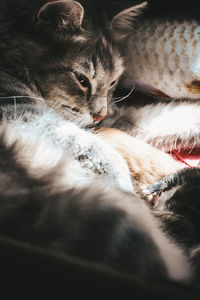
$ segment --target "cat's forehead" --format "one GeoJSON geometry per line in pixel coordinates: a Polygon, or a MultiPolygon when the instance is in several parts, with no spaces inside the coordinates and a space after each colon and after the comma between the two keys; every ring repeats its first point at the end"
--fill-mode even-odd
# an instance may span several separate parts
{"type": "Polygon", "coordinates": [[[103,37],[99,40],[99,41],[94,48],[93,57],[93,64],[95,69],[101,68],[103,70],[111,74],[116,77],[119,77],[122,73],[124,69],[123,62],[123,60],[119,53],[117,48],[116,48],[103,37]]]}
{"type": "Polygon", "coordinates": [[[81,73],[86,73],[90,75],[90,77],[94,78],[99,77],[103,79],[106,75],[111,77],[118,78],[122,73],[124,71],[123,60],[117,48],[116,48],[110,43],[103,38],[101,38],[95,43],[88,46],[85,50],[80,52],[75,59],[72,60],[72,64],[75,69],[81,73]]]}

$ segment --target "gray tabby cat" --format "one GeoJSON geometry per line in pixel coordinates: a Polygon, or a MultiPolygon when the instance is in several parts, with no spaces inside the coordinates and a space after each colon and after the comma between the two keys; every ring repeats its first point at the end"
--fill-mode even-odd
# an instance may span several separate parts
{"type": "Polygon", "coordinates": [[[7,0],[1,1],[0,14],[0,49],[1,53],[0,68],[0,95],[1,99],[0,114],[1,118],[0,131],[0,235],[50,249],[59,253],[68,254],[121,271],[145,276],[169,278],[186,281],[191,278],[190,264],[183,251],[164,234],[146,206],[136,192],[127,164],[122,155],[100,136],[96,136],[89,131],[79,128],[95,125],[106,116],[108,102],[123,70],[123,63],[118,46],[127,37],[130,20],[142,5],[132,7],[115,15],[111,21],[107,20],[102,31],[91,23],[89,18],[85,20],[83,6],[75,1],[27,1],[7,0]]]}

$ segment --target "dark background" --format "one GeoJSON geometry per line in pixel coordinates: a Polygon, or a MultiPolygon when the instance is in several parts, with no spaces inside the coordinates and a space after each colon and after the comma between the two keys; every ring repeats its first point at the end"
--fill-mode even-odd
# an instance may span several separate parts
{"type": "Polygon", "coordinates": [[[146,10],[146,15],[167,16],[173,16],[174,18],[179,17],[188,18],[186,17],[195,18],[199,18],[200,20],[200,1],[198,0],[187,0],[183,1],[179,0],[165,0],[167,1],[159,0],[149,0],[148,2],[148,6],[146,10]]]}
{"type": "Polygon", "coordinates": [[[104,0],[105,6],[109,3],[113,5],[113,10],[115,5],[114,3],[118,3],[117,5],[125,5],[131,6],[134,4],[142,3],[143,1],[147,1],[148,3],[147,9],[145,10],[144,14],[152,16],[153,15],[159,16],[160,15],[164,15],[168,16],[172,15],[177,16],[181,16],[185,17],[189,16],[194,17],[192,16],[199,17],[200,19],[200,0],[184,0],[186,1],[179,0],[133,0],[129,1],[123,0],[104,0]]]}

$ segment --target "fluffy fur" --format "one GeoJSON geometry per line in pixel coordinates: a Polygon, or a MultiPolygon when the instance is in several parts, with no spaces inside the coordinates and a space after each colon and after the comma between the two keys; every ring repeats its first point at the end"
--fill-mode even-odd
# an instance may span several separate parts
{"type": "MultiPolygon", "coordinates": [[[[200,111],[200,107],[198,103],[187,100],[178,100],[170,103],[156,103],[140,107],[122,107],[117,113],[114,119],[107,119],[104,123],[106,126],[117,127],[127,132],[141,141],[145,141],[152,146],[164,152],[170,153],[174,150],[179,151],[182,149],[199,149],[200,145],[199,136],[199,130],[200,126],[199,121],[200,111]]],[[[162,228],[177,242],[186,250],[188,257],[191,257],[195,272],[194,281],[195,285],[199,285],[199,244],[200,240],[199,235],[199,175],[199,164],[197,168],[185,169],[183,163],[179,171],[174,169],[175,173],[165,177],[162,173],[163,178],[157,183],[144,188],[143,191],[146,197],[153,202],[153,212],[162,222],[162,228]]],[[[161,163],[163,172],[165,163],[167,163],[165,167],[170,167],[169,163],[163,159],[161,163]]],[[[159,154],[154,161],[159,168],[159,154]]],[[[131,143],[125,148],[132,152],[129,146],[131,143]]],[[[152,155],[146,160],[151,162],[152,155]]],[[[153,170],[157,170],[154,165],[153,170]]],[[[152,153],[148,150],[148,154],[152,153]]]]}
{"type": "MultiPolygon", "coordinates": [[[[127,163],[121,154],[102,138],[80,128],[68,120],[75,121],[82,126],[94,125],[106,115],[108,101],[123,69],[118,46],[119,41],[112,38],[123,25],[122,19],[126,17],[125,24],[135,13],[134,7],[116,15],[111,21],[105,15],[103,31],[97,25],[93,26],[89,17],[84,19],[82,6],[75,1],[22,1],[10,0],[1,2],[0,29],[2,33],[1,37],[0,50],[2,54],[0,64],[0,95],[2,100],[0,110],[1,121],[0,128],[0,176],[1,180],[0,193],[0,234],[9,238],[52,249],[58,253],[66,253],[128,273],[187,281],[191,279],[191,270],[190,263],[181,247],[172,242],[162,230],[148,208],[135,191],[136,185],[132,182],[127,163]],[[70,19],[66,17],[70,11],[70,19]]],[[[123,41],[127,38],[123,31],[123,41]]]]}
{"type": "Polygon", "coordinates": [[[138,107],[134,106],[127,109],[123,108],[119,110],[115,118],[109,119],[105,125],[122,129],[124,128],[130,135],[140,138],[153,146],[165,152],[170,152],[173,148],[179,149],[183,146],[187,146],[192,147],[199,146],[200,142],[199,139],[200,117],[200,104],[187,100],[177,100],[177,101],[166,103],[158,103],[146,105],[142,107],[138,107]]]}
{"type": "Polygon", "coordinates": [[[33,122],[30,118],[30,110],[26,110],[23,104],[23,114],[15,120],[6,120],[6,114],[4,110],[4,121],[2,125],[1,147],[2,151],[1,158],[2,167],[1,182],[1,197],[2,197],[0,222],[1,226],[1,234],[6,236],[53,249],[57,251],[72,254],[79,257],[101,263],[116,269],[145,275],[158,276],[168,276],[172,278],[182,280],[188,279],[190,272],[190,267],[181,249],[177,248],[160,230],[149,210],[133,190],[127,166],[120,155],[100,138],[86,132],[67,121],[61,120],[64,131],[60,130],[59,123],[59,117],[54,116],[58,122],[48,122],[54,118],[48,118],[48,112],[45,113],[46,122],[42,121],[46,127],[47,131],[36,129],[44,115],[31,107],[33,122]],[[48,126],[54,127],[54,134],[58,132],[58,140],[55,135],[48,138],[48,126]],[[85,189],[78,187],[80,179],[84,183],[85,177],[85,189]],[[24,123],[23,119],[28,111],[29,121],[24,123]],[[51,159],[52,165],[47,168],[46,160],[51,159]],[[106,183],[103,179],[102,175],[107,175],[106,183]],[[42,164],[37,161],[40,156],[42,164]],[[15,135],[11,133],[15,127],[15,135]],[[72,156],[66,160],[70,152],[72,156]],[[21,123],[17,129],[17,122],[21,123]],[[31,152],[36,154],[31,157],[31,152]],[[107,153],[110,154],[106,161],[107,153]],[[109,189],[113,190],[111,195],[109,189]],[[93,178],[98,179],[97,183],[93,178]]]}
{"type": "Polygon", "coordinates": [[[155,183],[164,177],[173,174],[177,172],[183,168],[182,164],[175,161],[172,157],[165,153],[156,149],[150,145],[138,138],[132,137],[124,132],[113,128],[102,128],[95,131],[114,148],[121,153],[126,162],[127,162],[132,179],[133,183],[137,190],[141,194],[145,197],[145,188],[154,183],[155,183]]]}

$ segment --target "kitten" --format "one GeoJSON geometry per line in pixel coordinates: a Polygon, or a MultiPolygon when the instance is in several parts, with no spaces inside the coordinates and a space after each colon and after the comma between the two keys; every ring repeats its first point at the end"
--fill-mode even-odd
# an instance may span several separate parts
{"type": "Polygon", "coordinates": [[[10,0],[1,2],[0,28],[2,33],[0,47],[1,54],[0,71],[1,82],[0,93],[1,98],[0,114],[1,118],[0,129],[0,176],[1,180],[0,191],[0,234],[12,239],[47,248],[58,253],[67,254],[123,272],[145,276],[169,278],[186,281],[191,278],[190,264],[181,247],[177,247],[162,231],[145,204],[138,195],[132,181],[126,162],[121,154],[102,138],[78,127],[73,121],[84,127],[94,125],[106,116],[107,104],[123,68],[117,44],[123,42],[130,22],[122,22],[136,14],[137,6],[117,14],[110,22],[107,31],[95,33],[89,20],[83,21],[83,7],[77,1],[22,1],[10,0]],[[122,24],[126,24],[124,31],[122,24]],[[113,41],[110,36],[116,37],[113,41]]]}
{"type": "Polygon", "coordinates": [[[9,0],[2,3],[4,9],[1,13],[1,19],[0,29],[2,33],[0,48],[1,55],[0,68],[1,85],[0,90],[0,96],[26,96],[30,99],[36,99],[54,110],[63,117],[75,121],[82,126],[94,125],[105,118],[107,114],[107,107],[120,76],[124,70],[123,61],[117,40],[113,36],[117,36],[121,41],[125,40],[131,29],[126,28],[126,34],[121,34],[121,28],[115,24],[121,23],[128,18],[135,16],[143,4],[131,8],[117,15],[103,28],[103,32],[91,23],[90,18],[84,18],[84,10],[80,3],[73,1],[59,1],[51,2],[39,0],[29,3],[27,8],[27,1],[18,2],[9,0]]]}
{"type": "Polygon", "coordinates": [[[95,33],[90,30],[90,37],[87,29],[82,29],[83,15],[83,8],[77,1],[62,1],[48,2],[42,6],[43,1],[37,1],[29,3],[27,8],[27,2],[8,1],[4,3],[5,7],[5,14],[2,13],[0,28],[2,32],[0,50],[2,55],[0,65],[1,74],[0,72],[1,81],[0,96],[27,96],[28,99],[36,99],[56,111],[56,113],[67,119],[75,121],[82,126],[93,125],[103,119],[107,113],[107,103],[111,97],[114,88],[123,70],[123,62],[117,46],[99,34],[94,37],[95,33]]]}

